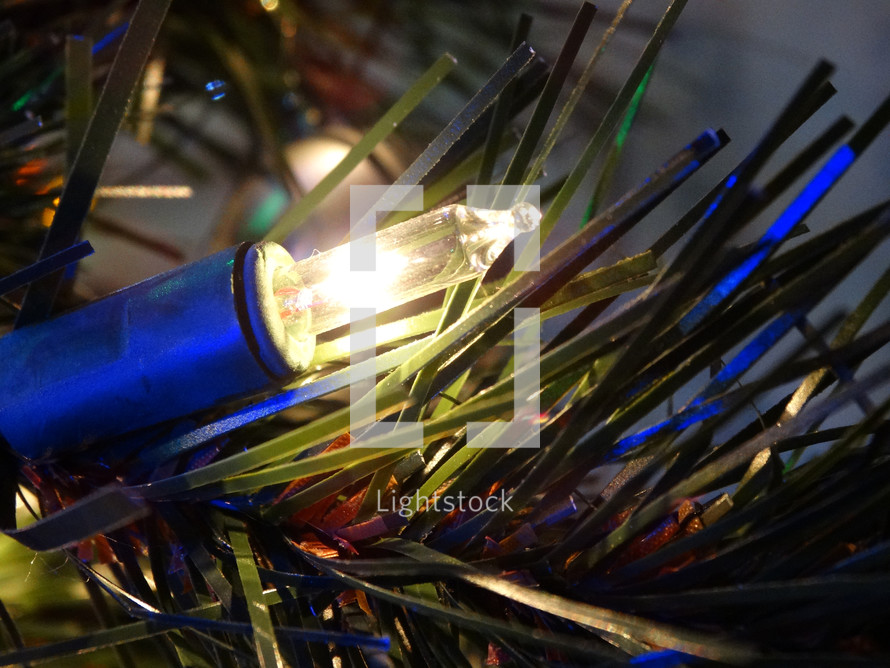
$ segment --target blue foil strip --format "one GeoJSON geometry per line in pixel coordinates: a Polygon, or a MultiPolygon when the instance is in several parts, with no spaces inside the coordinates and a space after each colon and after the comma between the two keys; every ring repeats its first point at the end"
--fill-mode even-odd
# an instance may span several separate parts
{"type": "Polygon", "coordinates": [[[743,374],[790,330],[799,322],[808,308],[800,308],[789,311],[772,322],[769,326],[764,329],[717,374],[699,396],[693,400],[692,405],[697,405],[724,391],[743,374]]]}
{"type": "Polygon", "coordinates": [[[107,33],[99,40],[95,43],[92,49],[92,53],[95,54],[99,52],[125,33],[131,23],[127,21],[114,28],[107,33]]]}
{"type": "Polygon", "coordinates": [[[802,308],[790,311],[775,320],[763,330],[718,373],[699,395],[692,400],[689,405],[670,418],[619,441],[609,454],[609,459],[613,460],[658,434],[667,431],[680,432],[693,425],[718,414],[724,407],[725,402],[712,399],[723,392],[742,375],[780,339],[797,324],[807,309],[802,308]]]}
{"type": "Polygon", "coordinates": [[[639,655],[630,659],[628,663],[632,665],[646,666],[648,668],[670,668],[681,665],[689,660],[691,656],[675,650],[659,650],[639,655]]]}
{"type": "Polygon", "coordinates": [[[668,419],[633,435],[620,440],[607,455],[606,461],[613,461],[658,434],[667,431],[680,432],[697,423],[719,414],[724,409],[724,401],[718,400],[709,402],[691,406],[668,419]]]}
{"type": "Polygon", "coordinates": [[[33,281],[93,254],[94,250],[88,241],[83,241],[64,250],[36,262],[14,273],[0,279],[0,295],[4,295],[33,281]]]}
{"type": "Polygon", "coordinates": [[[782,213],[760,240],[756,248],[751,255],[722,279],[679,323],[680,332],[687,334],[698,325],[744,281],[773,251],[787,236],[797,223],[801,222],[843,174],[857,156],[848,144],[838,149],[815,177],[807,185],[787,209],[782,213]]]}

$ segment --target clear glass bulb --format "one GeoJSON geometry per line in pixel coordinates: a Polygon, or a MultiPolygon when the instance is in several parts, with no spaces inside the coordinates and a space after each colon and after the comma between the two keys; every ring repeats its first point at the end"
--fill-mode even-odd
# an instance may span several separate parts
{"type": "Polygon", "coordinates": [[[542,214],[529,203],[520,203],[507,210],[492,210],[453,205],[429,212],[385,229],[375,235],[376,271],[350,271],[350,245],[346,244],[297,262],[292,267],[279,270],[275,278],[274,288],[280,314],[286,328],[297,337],[324,332],[346,324],[352,307],[375,307],[381,311],[412,300],[475,277],[486,271],[517,234],[536,229],[542,214]]]}

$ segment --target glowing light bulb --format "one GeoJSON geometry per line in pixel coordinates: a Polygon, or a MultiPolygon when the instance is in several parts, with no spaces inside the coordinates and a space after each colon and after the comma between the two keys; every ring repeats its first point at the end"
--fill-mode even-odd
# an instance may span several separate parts
{"type": "Polygon", "coordinates": [[[280,315],[289,333],[296,338],[328,331],[349,322],[350,307],[372,307],[384,310],[475,277],[487,270],[516,234],[534,230],[540,222],[541,213],[530,204],[520,203],[507,210],[493,210],[454,205],[426,213],[378,232],[375,236],[376,266],[375,271],[350,271],[350,244],[345,244],[327,252],[316,254],[276,273],[274,285],[280,315]]]}
{"type": "Polygon", "coordinates": [[[316,334],[348,323],[351,306],[389,308],[474,277],[486,270],[516,234],[536,228],[541,214],[527,203],[500,212],[456,205],[427,213],[375,234],[376,272],[350,272],[350,246],[342,246],[295,263],[286,249],[272,242],[242,244],[151,278],[45,322],[20,328],[0,339],[0,435],[23,457],[35,460],[142,429],[283,386],[311,364],[316,334]]]}

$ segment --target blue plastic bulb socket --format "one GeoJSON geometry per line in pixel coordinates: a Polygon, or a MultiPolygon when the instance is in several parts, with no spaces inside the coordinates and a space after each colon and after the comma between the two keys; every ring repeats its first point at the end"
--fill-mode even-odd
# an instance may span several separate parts
{"type": "Polygon", "coordinates": [[[43,323],[25,327],[0,338],[0,433],[19,455],[30,460],[40,460],[147,427],[282,386],[307,367],[314,351],[314,336],[308,334],[310,312],[305,312],[306,322],[284,328],[274,294],[277,278],[294,263],[289,253],[277,244],[267,242],[238,246],[149,279],[43,323]]]}

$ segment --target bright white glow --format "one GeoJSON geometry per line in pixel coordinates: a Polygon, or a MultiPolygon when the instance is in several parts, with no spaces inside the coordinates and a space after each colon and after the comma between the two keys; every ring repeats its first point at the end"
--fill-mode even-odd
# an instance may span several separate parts
{"type": "Polygon", "coordinates": [[[350,271],[349,246],[341,246],[334,250],[329,259],[329,271],[324,279],[312,286],[312,305],[323,303],[336,304],[347,309],[356,307],[375,307],[379,310],[384,310],[398,304],[398,286],[400,278],[410,262],[418,262],[423,260],[416,258],[410,260],[396,251],[377,252],[376,271],[350,271]]]}

